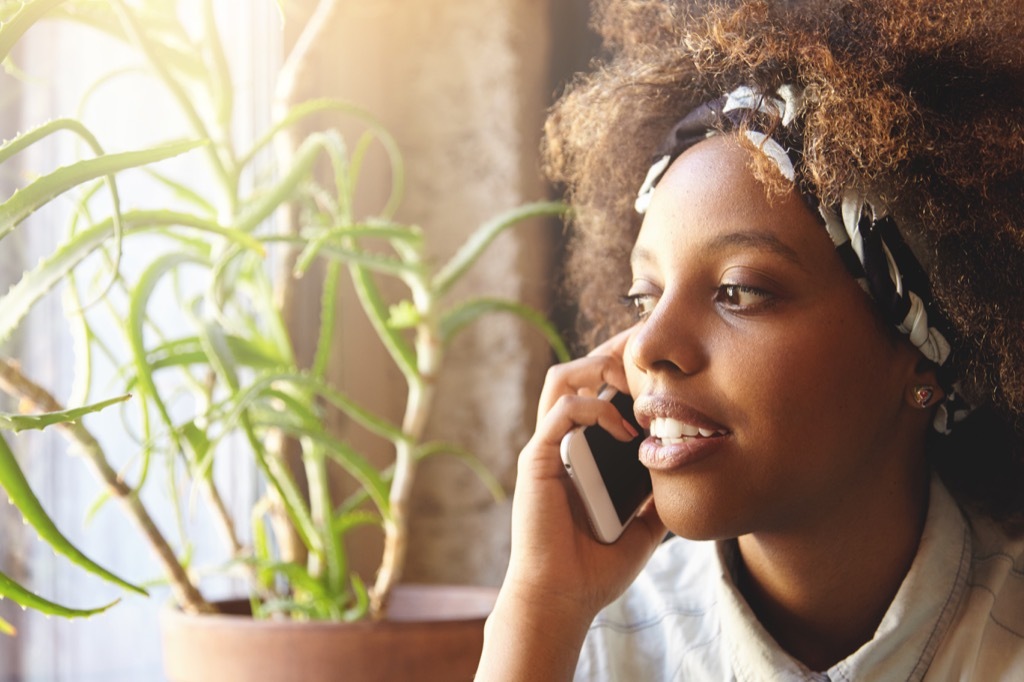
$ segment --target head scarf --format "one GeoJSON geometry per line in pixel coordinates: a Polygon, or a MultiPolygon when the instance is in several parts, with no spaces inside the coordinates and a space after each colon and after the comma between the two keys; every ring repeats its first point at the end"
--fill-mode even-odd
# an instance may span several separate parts
{"type": "Polygon", "coordinates": [[[819,215],[844,265],[876,303],[885,318],[904,334],[919,351],[939,368],[938,376],[946,395],[936,414],[934,426],[938,432],[949,434],[955,422],[962,420],[972,409],[958,394],[958,385],[951,365],[950,326],[935,306],[925,272],[901,236],[884,202],[855,188],[845,190],[838,205],[827,206],[813,194],[799,176],[802,145],[799,128],[793,124],[801,114],[804,102],[802,90],[792,85],[783,85],[774,92],[765,94],[746,86],[697,107],[675,124],[653,157],[653,162],[636,198],[635,210],[642,215],[646,212],[656,186],[674,160],[686,150],[699,142],[722,132],[737,131],[770,159],[786,179],[796,185],[805,201],[819,215]]]}

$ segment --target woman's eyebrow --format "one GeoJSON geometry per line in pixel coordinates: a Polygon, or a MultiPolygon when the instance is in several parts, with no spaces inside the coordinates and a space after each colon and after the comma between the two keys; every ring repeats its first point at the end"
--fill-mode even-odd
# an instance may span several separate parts
{"type": "Polygon", "coordinates": [[[630,263],[635,269],[638,264],[654,260],[654,255],[651,250],[636,243],[633,248],[630,255],[630,263]]]}
{"type": "Polygon", "coordinates": [[[771,234],[759,231],[742,231],[729,233],[715,237],[705,246],[710,250],[720,250],[728,248],[746,248],[770,251],[786,259],[803,268],[804,266],[795,250],[771,234]]]}
{"type": "MultiPolygon", "coordinates": [[[[703,248],[710,250],[722,250],[732,248],[746,248],[770,251],[790,261],[801,268],[805,268],[796,251],[773,235],[758,231],[740,231],[720,235],[709,241],[703,248]]],[[[653,250],[637,244],[631,252],[630,263],[635,266],[641,263],[655,260],[655,254],[653,250]]]]}

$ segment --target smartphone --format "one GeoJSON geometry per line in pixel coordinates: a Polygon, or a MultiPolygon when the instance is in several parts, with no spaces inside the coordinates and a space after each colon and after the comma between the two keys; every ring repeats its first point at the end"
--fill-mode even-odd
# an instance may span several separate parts
{"type": "Polygon", "coordinates": [[[652,488],[650,473],[639,461],[638,454],[644,435],[634,416],[631,397],[607,386],[599,395],[602,399],[610,400],[622,415],[641,435],[629,442],[619,441],[599,426],[580,427],[571,431],[563,438],[560,449],[562,462],[581,500],[594,536],[602,543],[612,543],[617,539],[651,494],[652,488]]]}

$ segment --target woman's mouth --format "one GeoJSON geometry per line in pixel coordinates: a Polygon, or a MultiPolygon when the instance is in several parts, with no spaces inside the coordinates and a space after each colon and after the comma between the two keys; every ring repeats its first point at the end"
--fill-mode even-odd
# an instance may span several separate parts
{"type": "Polygon", "coordinates": [[[639,459],[647,468],[656,471],[667,471],[690,465],[709,457],[723,445],[729,433],[726,429],[698,425],[670,417],[654,417],[650,421],[648,438],[642,442],[639,453],[639,459]]]}
{"type": "Polygon", "coordinates": [[[655,417],[650,424],[650,435],[665,444],[680,442],[686,438],[708,438],[725,435],[727,432],[723,429],[712,429],[701,427],[668,417],[655,417]]]}

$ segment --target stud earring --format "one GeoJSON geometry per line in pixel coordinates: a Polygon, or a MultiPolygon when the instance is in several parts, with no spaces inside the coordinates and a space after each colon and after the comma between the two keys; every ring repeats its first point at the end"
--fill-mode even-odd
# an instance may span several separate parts
{"type": "Polygon", "coordinates": [[[927,408],[934,396],[934,387],[927,385],[920,385],[914,387],[912,390],[912,398],[916,406],[921,409],[927,408]]]}

